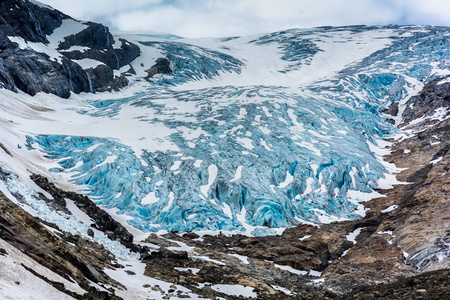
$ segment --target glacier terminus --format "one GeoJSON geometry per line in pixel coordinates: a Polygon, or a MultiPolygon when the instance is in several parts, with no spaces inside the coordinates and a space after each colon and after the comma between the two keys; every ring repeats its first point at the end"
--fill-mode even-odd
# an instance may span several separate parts
{"type": "MultiPolygon", "coordinates": [[[[141,54],[129,64],[116,67],[115,73],[120,74],[132,69],[134,74],[128,74],[129,86],[115,92],[71,94],[68,100],[41,93],[33,97],[4,90],[0,92],[16,103],[6,103],[1,113],[11,121],[10,126],[1,129],[14,150],[31,165],[38,160],[43,172],[60,182],[71,182],[72,188],[82,191],[99,205],[121,217],[127,224],[144,232],[175,231],[235,231],[257,236],[273,234],[302,223],[317,224],[360,218],[367,213],[361,203],[380,195],[376,190],[388,188],[395,182],[396,167],[381,160],[388,144],[382,139],[400,134],[397,128],[406,100],[417,93],[426,83],[439,76],[450,74],[450,30],[445,27],[415,26],[349,26],[291,30],[243,37],[188,39],[167,35],[114,33],[111,37],[117,41],[123,38],[139,46],[141,54]],[[160,57],[169,60],[171,72],[147,77],[147,72],[160,57]],[[399,117],[387,116],[384,111],[393,106],[397,108],[399,117]]],[[[84,27],[66,19],[58,30],[59,37],[49,35],[49,40],[64,39],[64,32],[71,35],[84,27]]],[[[0,167],[11,172],[10,181],[25,181],[25,168],[5,164],[0,167]]],[[[85,69],[97,69],[102,62],[85,59],[79,64],[85,69]]],[[[20,190],[25,202],[37,192],[20,190]]],[[[15,37],[10,37],[25,48],[31,45],[15,37]]],[[[65,51],[89,51],[88,48],[69,49],[65,51]]]]}

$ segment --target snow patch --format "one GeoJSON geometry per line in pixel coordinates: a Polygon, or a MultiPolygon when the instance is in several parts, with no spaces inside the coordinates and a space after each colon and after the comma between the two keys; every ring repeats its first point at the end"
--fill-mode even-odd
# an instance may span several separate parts
{"type": "Polygon", "coordinates": [[[307,271],[303,271],[295,269],[289,266],[275,264],[275,267],[289,272],[295,274],[303,276],[308,274],[308,272],[307,271]]]}
{"type": "Polygon", "coordinates": [[[361,232],[364,228],[365,227],[360,227],[362,228],[358,228],[346,236],[346,239],[351,242],[353,242],[353,244],[356,244],[356,238],[361,232]]]}
{"type": "Polygon", "coordinates": [[[298,239],[301,241],[305,240],[311,237],[311,235],[307,235],[301,238],[298,239]]]}
{"type": "Polygon", "coordinates": [[[141,204],[146,205],[155,203],[159,201],[161,199],[157,197],[156,198],[156,193],[153,191],[152,191],[141,200],[141,204]]]}
{"type": "Polygon", "coordinates": [[[284,188],[288,186],[289,184],[293,182],[294,178],[290,173],[288,170],[286,173],[286,176],[285,181],[279,184],[278,188],[284,188]]]}
{"type": "Polygon", "coordinates": [[[242,178],[242,174],[243,166],[238,166],[238,167],[235,174],[234,178],[231,180],[229,181],[232,182],[242,179],[240,178],[242,178]]]}
{"type": "Polygon", "coordinates": [[[392,205],[387,208],[381,211],[381,213],[387,213],[392,211],[398,208],[398,206],[396,205],[392,205]]]}
{"type": "Polygon", "coordinates": [[[211,288],[221,293],[223,293],[227,295],[235,296],[239,297],[240,296],[248,298],[255,298],[257,297],[257,293],[253,292],[254,288],[246,286],[239,285],[221,284],[217,284],[215,285],[211,285],[211,288]]]}

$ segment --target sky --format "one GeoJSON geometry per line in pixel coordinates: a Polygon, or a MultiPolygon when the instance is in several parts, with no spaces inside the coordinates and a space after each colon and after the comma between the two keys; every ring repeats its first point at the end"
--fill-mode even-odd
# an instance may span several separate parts
{"type": "Polygon", "coordinates": [[[107,26],[113,31],[127,31],[140,32],[145,31],[169,33],[185,37],[221,37],[273,32],[293,28],[306,28],[320,26],[361,25],[386,25],[390,24],[407,25],[439,25],[450,26],[450,0],[444,0],[78,0],[74,1],[58,0],[39,0],[77,19],[99,22],[107,26]]]}

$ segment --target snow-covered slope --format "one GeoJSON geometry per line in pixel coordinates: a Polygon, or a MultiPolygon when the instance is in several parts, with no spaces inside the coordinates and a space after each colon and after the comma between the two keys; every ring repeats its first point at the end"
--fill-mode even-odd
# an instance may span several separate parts
{"type": "Polygon", "coordinates": [[[401,113],[406,99],[419,91],[424,84],[437,76],[450,73],[450,29],[438,27],[399,26],[379,27],[354,26],[332,28],[296,29],[264,35],[223,39],[165,39],[162,35],[126,34],[116,35],[140,46],[141,55],[130,64],[137,73],[129,78],[131,85],[120,92],[72,95],[68,100],[41,93],[34,97],[0,89],[0,114],[2,142],[13,157],[0,150],[2,170],[17,175],[16,184],[2,184],[1,191],[22,194],[38,188],[28,180],[29,172],[45,174],[61,185],[82,190],[100,205],[131,226],[145,232],[208,230],[240,231],[255,235],[266,235],[302,223],[319,223],[359,218],[366,213],[360,203],[379,195],[374,188],[387,188],[395,182],[395,167],[382,161],[386,143],[379,140],[397,132],[392,123],[400,123],[400,118],[387,123],[382,111],[397,102],[401,113]],[[145,82],[146,72],[162,56],[170,61],[173,72],[169,75],[157,75],[145,82]],[[19,182],[28,188],[11,191],[19,182]]]}

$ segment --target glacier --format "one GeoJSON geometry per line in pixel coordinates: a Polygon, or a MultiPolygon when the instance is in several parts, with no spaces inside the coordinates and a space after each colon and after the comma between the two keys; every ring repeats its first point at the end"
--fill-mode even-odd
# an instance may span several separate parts
{"type": "MultiPolygon", "coordinates": [[[[15,146],[22,156],[39,157],[52,162],[46,169],[56,181],[68,181],[80,188],[99,205],[127,216],[128,224],[144,232],[213,230],[236,231],[254,235],[275,234],[278,229],[291,227],[302,223],[317,224],[363,217],[365,212],[360,203],[380,194],[374,192],[392,171],[374,151],[380,140],[398,132],[399,118],[389,123],[383,111],[396,102],[403,111],[405,101],[433,78],[450,73],[450,29],[445,27],[415,26],[348,26],[289,30],[268,34],[221,39],[168,39],[160,35],[128,34],[124,37],[140,46],[143,55],[130,65],[136,70],[129,87],[120,92],[73,95],[68,100],[41,95],[39,105],[45,108],[23,115],[10,116],[21,139],[15,146]],[[148,82],[143,80],[146,70],[158,57],[166,57],[171,63],[173,74],[157,75],[148,82]]],[[[36,98],[22,97],[22,102],[38,106],[36,98]]]]}

